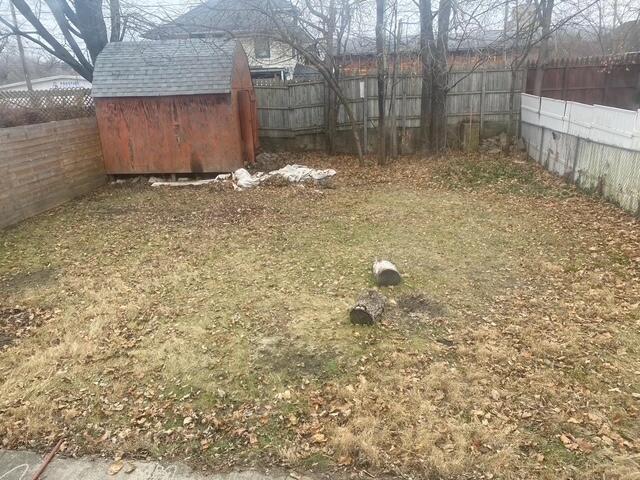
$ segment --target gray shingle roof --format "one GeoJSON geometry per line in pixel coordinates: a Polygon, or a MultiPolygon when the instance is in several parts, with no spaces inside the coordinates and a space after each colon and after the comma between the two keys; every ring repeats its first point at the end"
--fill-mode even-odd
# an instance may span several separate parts
{"type": "Polygon", "coordinates": [[[209,34],[218,33],[235,36],[245,33],[257,34],[275,31],[275,26],[271,15],[277,15],[280,22],[294,26],[294,20],[298,13],[289,0],[207,0],[172,21],[152,29],[145,33],[144,37],[153,39],[172,38],[185,38],[195,34],[209,34]]]}
{"type": "Polygon", "coordinates": [[[157,41],[109,43],[98,57],[94,70],[92,93],[94,97],[138,97],[230,93],[234,55],[235,49],[240,47],[234,40],[220,41],[194,39],[157,41]]]}

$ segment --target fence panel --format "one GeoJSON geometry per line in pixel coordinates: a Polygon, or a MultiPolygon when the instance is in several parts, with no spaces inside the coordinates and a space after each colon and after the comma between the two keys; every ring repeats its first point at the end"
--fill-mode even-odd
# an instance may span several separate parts
{"type": "MultiPolygon", "coordinates": [[[[307,133],[323,134],[327,126],[326,109],[328,89],[324,81],[289,82],[256,80],[254,84],[257,102],[260,137],[293,137],[307,133]]],[[[510,70],[452,71],[448,83],[452,86],[447,99],[447,109],[450,124],[466,120],[483,122],[488,121],[506,122],[509,118],[509,89],[511,78],[510,70]]],[[[64,90],[25,92],[0,92],[0,126],[9,126],[88,116],[94,115],[94,107],[89,88],[64,90]]],[[[397,119],[397,128],[414,128],[419,126],[421,95],[421,77],[414,75],[399,75],[388,79],[386,112],[390,112],[391,92],[395,95],[394,108],[397,119]]],[[[378,118],[377,91],[377,78],[373,76],[343,77],[340,83],[359,127],[363,129],[363,120],[367,117],[367,128],[376,128],[378,118]],[[366,98],[361,97],[363,86],[366,98]]],[[[343,130],[350,128],[350,122],[344,106],[338,105],[338,129],[343,130]]],[[[516,93],[520,91],[522,72],[518,72],[516,93]]],[[[516,103],[513,113],[518,114],[520,105],[516,103]]]]}
{"type": "Polygon", "coordinates": [[[522,136],[530,156],[550,170],[585,189],[594,191],[634,213],[640,214],[640,128],[640,110],[636,111],[596,105],[590,105],[529,95],[522,95],[522,136]]]}
{"type": "Polygon", "coordinates": [[[288,135],[290,131],[289,104],[290,95],[288,85],[280,84],[282,85],[258,86],[255,87],[258,115],[258,121],[262,134],[269,136],[283,136],[288,135]]]}
{"type": "Polygon", "coordinates": [[[58,205],[76,196],[88,193],[106,181],[97,126],[95,118],[83,118],[0,129],[0,228],[13,224],[58,205]]]}
{"type": "MultiPolygon", "coordinates": [[[[256,95],[258,103],[260,135],[264,137],[293,136],[305,133],[322,133],[326,131],[326,99],[328,88],[323,81],[302,82],[260,81],[255,83],[256,95]]],[[[509,103],[509,91],[511,83],[511,70],[492,70],[454,71],[450,73],[449,84],[451,88],[447,98],[447,110],[450,124],[465,120],[507,122],[510,116],[509,103]]],[[[421,77],[414,75],[399,75],[388,79],[386,111],[390,112],[391,91],[395,93],[394,109],[397,119],[397,128],[413,128],[419,126],[421,95],[421,77]]],[[[375,76],[344,77],[340,81],[341,88],[352,110],[358,126],[362,128],[365,116],[364,109],[366,104],[367,128],[376,128],[378,119],[377,80],[375,76]],[[364,88],[365,100],[361,95],[364,88]]],[[[350,129],[350,122],[344,106],[338,105],[338,129],[350,129]]],[[[518,71],[516,78],[516,94],[523,90],[524,71],[518,71]]],[[[513,112],[519,116],[520,107],[517,94],[513,112]]]]}
{"type": "MultiPolygon", "coordinates": [[[[620,108],[635,110],[640,108],[640,53],[630,53],[619,56],[595,57],[580,59],[561,59],[553,61],[544,66],[541,96],[546,97],[579,102],[589,104],[597,104],[620,108]]],[[[536,73],[535,63],[528,66],[526,93],[533,93],[536,73]]]]}

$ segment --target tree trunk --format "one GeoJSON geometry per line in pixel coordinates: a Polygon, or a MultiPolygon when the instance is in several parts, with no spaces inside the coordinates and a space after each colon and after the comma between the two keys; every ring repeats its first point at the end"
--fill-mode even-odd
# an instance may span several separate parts
{"type": "Polygon", "coordinates": [[[402,280],[401,275],[394,264],[386,260],[383,260],[374,262],[372,269],[375,281],[378,286],[385,286],[398,285],[402,280]]]}
{"type": "MultiPolygon", "coordinates": [[[[83,54],[80,59],[75,57],[57,39],[40,20],[25,0],[11,0],[12,4],[14,5],[35,31],[40,40],[36,39],[31,33],[27,36],[23,31],[23,36],[32,41],[38,44],[50,53],[70,66],[85,79],[91,82],[93,77],[93,66],[85,59],[83,54]]],[[[105,41],[102,46],[96,45],[99,50],[96,54],[106,45],[106,29],[105,31],[105,41]]],[[[80,24],[80,17],[77,15],[75,24],[80,24]]],[[[88,40],[85,39],[85,45],[88,45],[88,40]]],[[[104,19],[102,23],[104,26],[104,19]]],[[[102,14],[100,10],[99,14],[102,14]]]]}
{"type": "MultiPolygon", "coordinates": [[[[401,19],[396,25],[394,33],[393,61],[393,67],[391,75],[391,88],[390,97],[389,120],[389,144],[387,149],[391,158],[397,158],[398,153],[397,114],[397,110],[396,105],[397,101],[398,75],[398,69],[401,68],[398,51],[399,42],[402,31],[403,22],[401,19]]],[[[395,24],[397,14],[395,11],[393,19],[395,24]]]]}
{"type": "Polygon", "coordinates": [[[387,136],[385,113],[386,77],[387,71],[385,45],[384,25],[385,5],[385,0],[376,0],[376,26],[375,30],[376,34],[377,76],[378,96],[378,164],[383,165],[386,161],[387,150],[386,147],[386,134],[387,136]]]}
{"type": "Polygon", "coordinates": [[[431,108],[432,74],[431,70],[433,57],[434,38],[433,33],[433,20],[431,6],[431,0],[420,0],[420,55],[422,71],[421,101],[420,110],[420,121],[419,150],[426,154],[430,149],[431,108]]]}
{"type": "Polygon", "coordinates": [[[337,94],[343,104],[346,113],[351,125],[352,135],[355,144],[360,166],[364,166],[364,158],[360,141],[359,129],[357,125],[357,121],[354,114],[352,109],[347,99],[340,94],[337,94]]]}
{"type": "Polygon", "coordinates": [[[75,4],[78,21],[78,27],[87,47],[92,63],[95,64],[98,54],[101,52],[108,42],[107,30],[102,11],[102,0],[76,0],[75,4]]]}
{"type": "MultiPolygon", "coordinates": [[[[511,71],[509,95],[509,122],[507,128],[507,140],[505,148],[505,153],[509,153],[514,143],[516,118],[517,118],[516,112],[514,111],[516,94],[516,84],[518,69],[512,68],[511,71]]],[[[526,70],[523,74],[526,75],[526,70]]]]}
{"type": "MultiPolygon", "coordinates": [[[[17,44],[25,82],[27,89],[30,93],[33,93],[33,89],[30,76],[25,57],[24,46],[23,48],[22,37],[18,34],[16,34],[16,40],[17,44]]],[[[16,29],[18,28],[18,24],[16,16],[14,4],[13,4],[12,0],[9,0],[9,4],[12,18],[13,24],[16,29]]],[[[35,100],[31,96],[31,101],[35,100]]]]}
{"type": "Polygon", "coordinates": [[[327,69],[326,64],[304,50],[300,50],[300,53],[315,67],[316,67],[326,83],[328,88],[334,92],[338,101],[344,108],[350,123],[352,133],[360,165],[364,167],[364,159],[360,142],[359,130],[356,118],[350,105],[349,99],[344,96],[341,90],[340,86],[333,73],[327,69]]]}
{"type": "Polygon", "coordinates": [[[110,8],[110,19],[111,25],[110,38],[110,42],[118,42],[122,40],[122,32],[121,15],[120,0],[110,0],[109,4],[110,8]]]}
{"type": "Polygon", "coordinates": [[[330,155],[334,155],[336,151],[337,119],[338,115],[337,101],[335,92],[329,87],[327,94],[327,151],[330,155]]]}
{"type": "MultiPolygon", "coordinates": [[[[335,0],[330,0],[325,36],[326,48],[326,53],[324,61],[327,71],[332,76],[337,86],[338,80],[336,73],[335,62],[336,45],[335,44],[336,22],[336,9],[335,0]]],[[[337,121],[338,115],[338,107],[336,99],[336,93],[333,89],[329,89],[327,101],[327,150],[329,154],[335,154],[336,150],[337,121]]]]}
{"type": "Polygon", "coordinates": [[[447,64],[448,38],[452,5],[451,0],[441,0],[440,8],[438,14],[438,31],[433,68],[432,100],[431,141],[432,150],[438,151],[443,150],[446,146],[446,140],[447,118],[446,110],[447,80],[448,75],[447,68],[447,64]]]}
{"type": "Polygon", "coordinates": [[[541,96],[542,92],[542,87],[544,75],[544,69],[550,58],[550,52],[549,39],[551,32],[551,23],[554,4],[554,0],[547,0],[541,2],[542,14],[541,26],[542,30],[537,63],[534,81],[534,95],[541,96]]]}
{"type": "Polygon", "coordinates": [[[381,294],[374,290],[370,290],[361,294],[350,311],[350,317],[351,323],[365,325],[371,325],[379,321],[384,311],[386,300],[381,294]]]}

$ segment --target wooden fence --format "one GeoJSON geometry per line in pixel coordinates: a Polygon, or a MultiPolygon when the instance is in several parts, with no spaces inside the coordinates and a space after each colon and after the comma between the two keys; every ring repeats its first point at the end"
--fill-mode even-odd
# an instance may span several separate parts
{"type": "Polygon", "coordinates": [[[83,118],[9,128],[0,129],[0,228],[10,225],[58,205],[76,196],[87,193],[106,182],[97,127],[95,118],[83,118]]]}
{"type": "MultiPolygon", "coordinates": [[[[619,56],[591,57],[572,59],[562,59],[550,62],[544,68],[541,96],[551,98],[579,102],[589,104],[596,104],[633,110],[640,108],[640,53],[632,53],[619,56]]],[[[534,88],[536,65],[532,63],[528,70],[526,92],[532,95],[534,88]]]]}
{"type": "MultiPolygon", "coordinates": [[[[328,89],[324,81],[274,83],[256,81],[255,86],[258,108],[260,136],[264,138],[275,137],[290,137],[298,135],[325,133],[327,123],[326,100],[328,89]]],[[[450,125],[463,121],[479,122],[483,131],[487,124],[506,126],[509,119],[509,93],[511,81],[511,71],[503,69],[487,69],[472,71],[455,71],[450,74],[449,83],[452,87],[447,97],[447,112],[450,125]]],[[[378,119],[377,96],[377,79],[373,76],[348,77],[341,80],[341,86],[358,120],[358,127],[376,128],[378,119]]],[[[387,89],[389,97],[393,88],[395,99],[393,103],[397,120],[397,127],[402,130],[419,127],[421,88],[421,77],[413,75],[398,76],[394,83],[390,78],[387,89]]],[[[338,129],[351,128],[345,110],[341,107],[339,112],[338,129]]],[[[524,71],[519,71],[516,78],[516,92],[522,92],[524,85],[524,71]]],[[[517,98],[514,110],[515,115],[519,115],[519,104],[517,98]]],[[[390,97],[386,105],[389,112],[390,97]]]]}
{"type": "Polygon", "coordinates": [[[0,128],[9,127],[75,118],[93,116],[95,111],[90,89],[77,88],[71,89],[39,90],[34,92],[22,91],[0,91],[0,128]]]}
{"type": "MultiPolygon", "coordinates": [[[[285,140],[299,138],[300,148],[308,149],[321,148],[327,128],[327,99],[328,89],[324,81],[278,82],[256,80],[255,85],[258,109],[260,137],[266,147],[287,148],[292,146],[285,140]]],[[[455,71],[450,74],[449,83],[452,87],[448,94],[447,105],[449,124],[454,125],[463,122],[476,122],[481,126],[481,135],[493,135],[505,129],[510,117],[509,104],[509,93],[512,75],[509,70],[493,68],[473,71],[455,71]]],[[[94,106],[89,89],[75,89],[38,92],[0,92],[0,127],[41,122],[94,115],[94,106]]],[[[421,88],[421,77],[414,75],[402,75],[388,82],[387,112],[391,104],[390,95],[394,96],[393,106],[398,134],[404,134],[419,127],[421,88]]],[[[353,110],[364,139],[369,135],[370,144],[378,122],[377,105],[377,79],[372,76],[357,77],[346,77],[341,80],[341,86],[353,110]]],[[[351,127],[344,108],[339,107],[338,131],[345,131],[351,127]]],[[[522,92],[524,85],[525,76],[522,70],[516,77],[516,92],[522,92]]],[[[513,111],[516,120],[519,113],[519,100],[517,96],[513,111]]]]}

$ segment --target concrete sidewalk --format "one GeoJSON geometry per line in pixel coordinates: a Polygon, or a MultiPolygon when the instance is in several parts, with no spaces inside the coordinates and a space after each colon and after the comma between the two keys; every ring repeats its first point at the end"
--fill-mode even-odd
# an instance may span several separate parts
{"type": "MultiPolygon", "coordinates": [[[[113,475],[109,473],[109,469],[113,462],[98,458],[69,459],[56,456],[41,476],[41,480],[284,480],[289,477],[283,474],[275,476],[269,476],[251,471],[222,474],[205,475],[194,472],[186,466],[178,464],[168,464],[162,465],[156,462],[125,461],[125,466],[118,473],[113,475]],[[129,473],[125,472],[127,464],[136,468],[129,473]]],[[[0,480],[30,480],[41,464],[43,457],[33,452],[0,450],[0,480]]]]}

